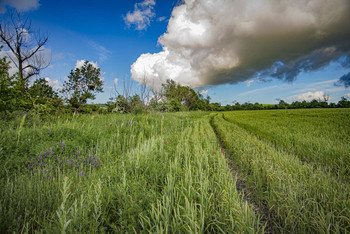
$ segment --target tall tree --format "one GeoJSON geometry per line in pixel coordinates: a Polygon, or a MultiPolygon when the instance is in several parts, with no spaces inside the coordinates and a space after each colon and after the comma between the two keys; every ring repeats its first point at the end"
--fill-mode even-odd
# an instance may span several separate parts
{"type": "Polygon", "coordinates": [[[41,53],[44,49],[44,45],[48,42],[48,37],[44,35],[38,30],[32,30],[31,21],[18,12],[12,11],[10,14],[10,19],[8,23],[0,22],[0,41],[4,46],[8,48],[11,53],[8,56],[18,69],[18,79],[23,92],[28,85],[30,78],[39,75],[41,71],[49,65],[50,61],[41,53]]]}
{"type": "Polygon", "coordinates": [[[163,96],[168,100],[173,100],[171,99],[177,100],[178,103],[183,104],[185,105],[188,110],[195,110],[199,108],[200,107],[200,103],[199,103],[203,97],[193,89],[188,86],[183,86],[179,84],[172,80],[167,80],[165,84],[162,84],[163,89],[164,91],[163,96]]]}
{"type": "Polygon", "coordinates": [[[68,77],[68,81],[65,81],[63,87],[62,92],[66,97],[67,102],[70,103],[73,108],[77,111],[81,105],[87,103],[87,99],[95,99],[95,94],[98,92],[103,92],[102,84],[103,86],[103,80],[100,78],[101,72],[100,68],[98,68],[91,63],[87,61],[85,61],[82,67],[75,68],[75,70],[71,70],[71,72],[68,77]]]}

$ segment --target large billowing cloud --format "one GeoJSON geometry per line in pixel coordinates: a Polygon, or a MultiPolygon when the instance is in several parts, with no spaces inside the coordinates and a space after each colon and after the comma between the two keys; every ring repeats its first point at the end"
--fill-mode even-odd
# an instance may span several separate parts
{"type": "Polygon", "coordinates": [[[150,85],[158,85],[168,79],[172,79],[182,84],[196,87],[229,83],[236,83],[247,80],[253,77],[263,79],[267,77],[274,77],[288,81],[293,81],[300,72],[316,70],[330,63],[350,55],[350,0],[334,0],[330,1],[322,0],[261,0],[257,1],[219,0],[185,0],[183,4],[174,8],[166,33],[159,38],[159,42],[163,48],[161,52],[154,54],[142,54],[131,67],[132,78],[140,82],[146,82],[150,85]]]}

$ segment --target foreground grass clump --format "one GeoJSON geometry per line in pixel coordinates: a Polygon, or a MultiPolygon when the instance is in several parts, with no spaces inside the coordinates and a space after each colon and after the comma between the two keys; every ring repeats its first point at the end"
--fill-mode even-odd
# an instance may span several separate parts
{"type": "MultiPolygon", "coordinates": [[[[276,232],[317,233],[346,233],[350,227],[350,189],[349,184],[339,180],[331,173],[315,167],[311,164],[306,163],[300,160],[298,156],[289,153],[274,145],[260,139],[238,125],[227,121],[220,115],[212,116],[212,124],[215,128],[223,143],[229,151],[233,153],[233,160],[239,167],[244,174],[247,181],[254,196],[261,204],[267,203],[274,220],[274,228],[276,232]]],[[[230,113],[230,118],[234,118],[234,113],[230,113]]]]}
{"type": "Polygon", "coordinates": [[[260,230],[259,219],[235,188],[235,181],[227,165],[225,155],[217,144],[215,135],[206,116],[199,113],[179,114],[125,115],[90,115],[53,117],[44,121],[33,120],[29,117],[23,120],[22,115],[15,120],[3,122],[0,127],[1,176],[0,181],[0,229],[4,232],[32,232],[67,233],[78,232],[93,233],[98,232],[141,233],[156,232],[160,233],[187,232],[195,233],[202,232],[256,232],[260,230]]]}

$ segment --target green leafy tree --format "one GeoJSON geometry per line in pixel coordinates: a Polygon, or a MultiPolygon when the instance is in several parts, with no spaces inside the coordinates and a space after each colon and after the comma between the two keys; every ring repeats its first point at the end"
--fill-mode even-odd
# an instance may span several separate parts
{"type": "Polygon", "coordinates": [[[313,99],[309,104],[309,108],[319,108],[320,106],[319,105],[319,101],[315,99],[313,99]]]}
{"type": "Polygon", "coordinates": [[[136,110],[134,109],[137,108],[142,108],[143,104],[143,102],[141,100],[140,96],[137,94],[134,95],[129,98],[129,100],[131,107],[132,111],[136,110]]]}
{"type": "Polygon", "coordinates": [[[141,98],[137,93],[129,98],[129,101],[131,108],[132,113],[136,114],[140,114],[148,112],[147,111],[147,107],[146,105],[142,100],[141,98]]]}
{"type": "Polygon", "coordinates": [[[50,102],[54,99],[55,99],[59,98],[58,93],[54,91],[52,87],[49,85],[47,80],[43,78],[41,78],[39,79],[34,81],[33,85],[29,88],[29,95],[33,105],[38,104],[46,104],[50,102]]]}
{"type": "Polygon", "coordinates": [[[242,109],[240,103],[239,102],[235,102],[235,105],[233,106],[233,110],[241,110],[242,109]]]}
{"type": "Polygon", "coordinates": [[[328,102],[326,101],[319,101],[319,106],[323,108],[328,108],[329,106],[328,102]]]}
{"type": "Polygon", "coordinates": [[[35,80],[31,87],[29,87],[28,92],[28,96],[31,103],[32,108],[42,114],[47,114],[52,113],[58,110],[59,109],[63,109],[63,101],[59,96],[57,92],[53,90],[53,88],[49,85],[47,80],[43,78],[42,78],[35,80]]]}
{"type": "Polygon", "coordinates": [[[305,100],[304,99],[301,103],[301,108],[309,108],[308,102],[305,100]]]}
{"type": "MultiPolygon", "coordinates": [[[[9,112],[20,110],[26,110],[30,109],[30,102],[28,96],[28,91],[27,93],[28,88],[25,88],[24,93],[22,89],[21,83],[18,79],[18,74],[13,75],[9,75],[10,64],[6,57],[0,58],[0,111],[11,111],[9,112]]],[[[2,46],[0,46],[1,51],[2,46]]]]}
{"type": "Polygon", "coordinates": [[[205,111],[209,110],[209,106],[206,104],[206,100],[204,98],[200,98],[197,102],[197,106],[198,110],[202,110],[205,111]]]}
{"type": "Polygon", "coordinates": [[[180,103],[182,101],[180,95],[180,93],[178,91],[178,87],[175,81],[168,79],[165,84],[162,84],[163,90],[163,96],[167,99],[169,100],[175,98],[173,99],[177,99],[180,103]]]}
{"type": "Polygon", "coordinates": [[[224,108],[225,111],[232,111],[233,109],[233,107],[231,105],[227,104],[224,108]]]}
{"type": "Polygon", "coordinates": [[[197,110],[198,108],[198,103],[199,99],[198,95],[194,90],[189,87],[184,87],[183,90],[184,100],[186,107],[190,110],[197,110]]]}
{"type": "Polygon", "coordinates": [[[171,111],[176,112],[181,110],[181,103],[175,98],[173,98],[169,100],[170,110],[171,111]]]}
{"type": "Polygon", "coordinates": [[[95,95],[99,92],[103,92],[102,84],[103,86],[103,80],[100,78],[101,72],[100,68],[95,67],[91,62],[85,61],[82,67],[71,70],[70,74],[68,77],[68,81],[65,81],[61,92],[66,96],[66,101],[73,107],[76,112],[82,105],[87,103],[88,99],[95,99],[95,95]]]}
{"type": "Polygon", "coordinates": [[[302,103],[298,101],[295,101],[291,104],[291,108],[296,109],[302,108],[303,106],[303,104],[302,103]]]}
{"type": "Polygon", "coordinates": [[[278,106],[279,109],[287,109],[289,106],[289,104],[283,100],[280,100],[278,106]]]}
{"type": "Polygon", "coordinates": [[[343,97],[340,98],[342,99],[338,102],[337,106],[341,108],[350,108],[350,102],[347,98],[343,97]]]}
{"type": "Polygon", "coordinates": [[[257,102],[253,104],[253,108],[251,109],[256,110],[262,110],[263,108],[262,104],[260,104],[257,102]]]}
{"type": "MultiPolygon", "coordinates": [[[[157,100],[153,98],[149,101],[148,105],[150,109],[150,110],[154,111],[167,112],[172,111],[172,107],[170,105],[169,101],[165,100],[157,100]]],[[[181,109],[181,105],[180,103],[180,107],[181,109]]]]}
{"type": "Polygon", "coordinates": [[[128,99],[123,96],[124,95],[119,95],[116,99],[116,106],[113,110],[113,112],[124,113],[130,113],[132,110],[131,104],[129,103],[128,99]]]}
{"type": "MultiPolygon", "coordinates": [[[[162,85],[164,91],[163,92],[163,96],[167,100],[173,102],[169,104],[174,107],[178,105],[178,103],[184,107],[179,109],[184,110],[182,109],[191,110],[205,110],[210,109],[209,102],[210,98],[208,95],[207,99],[204,99],[202,95],[198,93],[193,89],[187,86],[182,86],[176,83],[172,80],[167,80],[167,82],[166,83],[162,85]],[[174,101],[175,100],[177,101],[176,105],[174,101]]],[[[172,108],[173,112],[175,108],[172,108]]],[[[176,107],[175,107],[176,110],[178,108],[176,107]]]]}
{"type": "Polygon", "coordinates": [[[219,111],[221,106],[221,104],[219,103],[211,103],[210,106],[211,110],[214,111],[219,111]]]}

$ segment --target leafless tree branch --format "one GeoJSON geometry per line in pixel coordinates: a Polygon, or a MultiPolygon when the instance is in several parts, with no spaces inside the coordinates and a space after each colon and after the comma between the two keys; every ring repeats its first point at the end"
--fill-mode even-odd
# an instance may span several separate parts
{"type": "Polygon", "coordinates": [[[23,85],[22,89],[24,90],[25,87],[28,83],[31,77],[39,75],[42,70],[49,66],[51,58],[45,58],[43,54],[42,54],[44,46],[48,40],[48,36],[43,34],[38,30],[32,30],[31,21],[27,18],[23,17],[21,13],[14,11],[10,12],[10,23],[0,22],[0,43],[2,43],[9,49],[10,53],[8,56],[18,69],[19,79],[23,85]]]}

